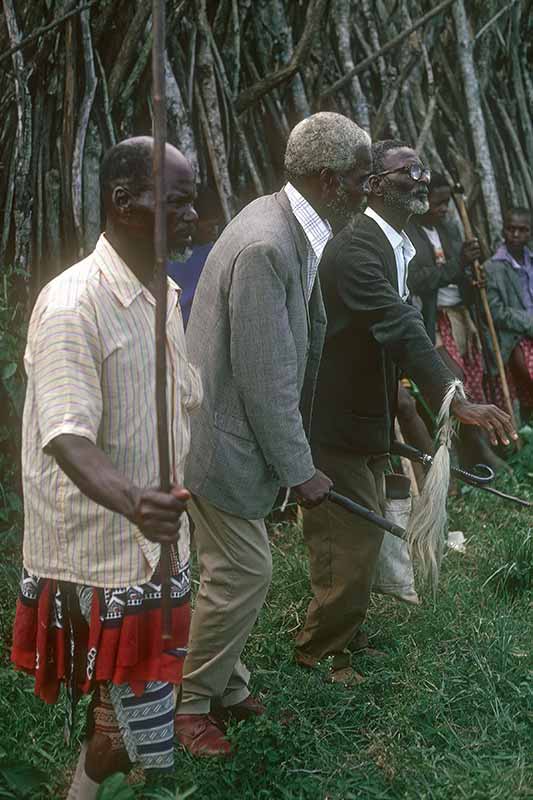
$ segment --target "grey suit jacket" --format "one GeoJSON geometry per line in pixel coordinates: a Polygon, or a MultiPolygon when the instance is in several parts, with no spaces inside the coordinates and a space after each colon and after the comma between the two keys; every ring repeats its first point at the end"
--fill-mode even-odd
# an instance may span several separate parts
{"type": "Polygon", "coordinates": [[[306,300],[307,266],[307,245],[303,231],[293,215],[284,191],[253,201],[228,225],[208,256],[196,292],[186,333],[190,361],[201,371],[205,402],[191,420],[191,447],[186,467],[186,487],[224,511],[249,519],[260,519],[271,511],[280,487],[298,485],[313,476],[314,467],[308,440],[308,429],[318,368],[325,334],[326,319],[318,277],[308,304],[306,300]]]}
{"type": "MultiPolygon", "coordinates": [[[[485,264],[488,298],[491,311],[498,334],[502,357],[507,364],[513,350],[519,341],[526,337],[533,338],[533,315],[529,314],[525,307],[522,295],[522,289],[518,273],[508,261],[494,258],[485,264]]],[[[491,365],[491,371],[497,375],[495,360],[491,365]]]]}

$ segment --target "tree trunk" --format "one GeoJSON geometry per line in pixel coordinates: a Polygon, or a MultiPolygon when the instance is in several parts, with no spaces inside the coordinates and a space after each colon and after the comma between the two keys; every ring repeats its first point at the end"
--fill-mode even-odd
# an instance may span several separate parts
{"type": "MultiPolygon", "coordinates": [[[[28,73],[20,50],[12,54],[12,61],[15,74],[16,101],[17,107],[17,137],[14,155],[14,218],[15,246],[14,265],[25,272],[28,267],[30,250],[31,232],[32,197],[30,179],[30,171],[32,148],[32,103],[28,85],[28,73]]],[[[4,12],[11,47],[15,46],[20,42],[21,37],[12,0],[3,0],[4,12]]]]}
{"type": "Polygon", "coordinates": [[[197,20],[199,35],[197,63],[199,88],[203,103],[203,112],[206,118],[202,122],[207,143],[212,153],[211,162],[213,171],[217,173],[217,184],[226,221],[230,221],[233,210],[233,195],[227,160],[226,149],[223,133],[212,53],[210,47],[210,30],[207,17],[206,0],[198,0],[197,11],[197,20]]]}
{"type": "Polygon", "coordinates": [[[89,14],[89,11],[83,11],[80,16],[80,20],[82,32],[82,44],[84,56],[85,78],[85,90],[81,105],[73,152],[71,181],[72,195],[73,218],[78,241],[78,254],[80,258],[84,256],[84,242],[82,200],[83,166],[84,151],[88,125],[96,92],[97,82],[95,70],[89,14]]]}
{"type": "Polygon", "coordinates": [[[93,249],[98,239],[101,229],[101,201],[100,192],[99,169],[103,151],[102,143],[97,125],[90,121],[87,132],[83,165],[82,199],[83,217],[83,237],[84,250],[87,254],[93,249]]]}
{"type": "Polygon", "coordinates": [[[181,150],[189,160],[196,174],[198,175],[198,156],[193,132],[188,112],[187,112],[181,91],[177,82],[169,60],[168,53],[165,53],[165,64],[168,120],[169,141],[181,150]]]}
{"type": "MultiPolygon", "coordinates": [[[[350,0],[336,0],[337,19],[336,23],[338,46],[344,72],[348,72],[354,68],[352,53],[350,32],[351,28],[351,19],[350,0]]],[[[366,98],[362,90],[360,81],[358,76],[354,76],[350,82],[349,87],[353,105],[353,111],[354,121],[361,127],[368,132],[370,132],[370,121],[368,105],[366,98]]]]}
{"type": "Polygon", "coordinates": [[[484,116],[482,110],[480,93],[473,55],[473,45],[468,18],[465,9],[464,0],[456,0],[452,8],[457,38],[457,52],[463,80],[470,130],[476,158],[476,164],[480,177],[482,193],[487,214],[487,219],[490,236],[493,241],[501,234],[502,224],[502,215],[495,177],[490,155],[484,116]]]}

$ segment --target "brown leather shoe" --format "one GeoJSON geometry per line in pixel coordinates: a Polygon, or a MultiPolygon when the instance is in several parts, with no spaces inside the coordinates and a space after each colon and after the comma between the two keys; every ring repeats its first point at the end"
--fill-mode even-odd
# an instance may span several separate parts
{"type": "Polygon", "coordinates": [[[216,723],[212,715],[204,714],[192,714],[188,715],[175,715],[174,729],[177,741],[192,755],[203,757],[210,756],[231,757],[232,753],[231,744],[225,737],[222,730],[216,723]]]}
{"type": "Polygon", "coordinates": [[[263,715],[266,710],[265,706],[257,699],[250,695],[244,701],[225,707],[219,704],[214,705],[212,709],[211,715],[218,725],[224,730],[231,722],[236,722],[245,721],[263,715]]]}
{"type": "Polygon", "coordinates": [[[351,687],[356,686],[364,682],[365,680],[364,676],[354,670],[350,667],[346,667],[339,669],[332,669],[327,673],[326,682],[331,683],[340,684],[346,687],[351,687]]]}
{"type": "Polygon", "coordinates": [[[318,659],[313,656],[306,654],[298,649],[294,650],[294,657],[297,664],[302,667],[308,669],[314,669],[319,663],[318,659]]]}

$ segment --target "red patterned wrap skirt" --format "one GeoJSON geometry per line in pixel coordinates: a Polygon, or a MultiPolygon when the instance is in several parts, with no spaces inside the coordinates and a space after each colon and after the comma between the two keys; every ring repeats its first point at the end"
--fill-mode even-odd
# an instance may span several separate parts
{"type": "Polygon", "coordinates": [[[146,682],[157,681],[180,684],[190,625],[190,569],[188,563],[174,568],[171,580],[172,637],[163,644],[162,635],[161,583],[157,573],[145,584],[120,588],[104,589],[78,585],[35,576],[24,570],[16,610],[11,658],[15,666],[35,677],[35,694],[48,703],[55,703],[61,683],[65,683],[75,694],[90,692],[99,682],[110,682],[117,685],[128,684],[137,696],[142,695],[146,682]]]}

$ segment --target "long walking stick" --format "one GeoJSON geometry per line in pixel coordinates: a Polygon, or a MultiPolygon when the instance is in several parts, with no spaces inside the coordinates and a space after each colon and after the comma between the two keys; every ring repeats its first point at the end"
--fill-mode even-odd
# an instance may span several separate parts
{"type": "MultiPolygon", "coordinates": [[[[164,60],[166,29],[166,17],[165,0],[153,0],[153,45],[152,49],[154,142],[153,159],[153,170],[155,197],[155,226],[154,233],[156,304],[155,342],[156,362],[156,401],[160,488],[164,492],[170,492],[170,471],[166,371],[166,339],[167,293],[166,257],[167,247],[165,179],[164,169],[167,121],[166,116],[166,94],[164,60]]],[[[161,583],[162,621],[162,640],[170,640],[172,633],[170,567],[171,556],[170,545],[162,544],[159,567],[161,583]]]]}
{"type": "MultiPolygon", "coordinates": [[[[473,264],[477,287],[481,300],[482,306],[489,331],[496,360],[497,367],[502,387],[506,409],[512,420],[515,431],[517,428],[510,393],[496,330],[490,309],[484,278],[484,268],[476,258],[473,264]]],[[[453,193],[455,203],[462,222],[466,238],[470,240],[474,236],[465,201],[463,189],[460,184],[456,184],[453,193]]],[[[520,440],[516,440],[517,448],[521,446],[520,440]]]]}
{"type": "Polygon", "coordinates": [[[477,290],[474,295],[474,307],[475,321],[478,331],[480,339],[483,367],[486,378],[491,403],[496,404],[496,395],[493,377],[490,372],[490,367],[489,346],[486,337],[486,331],[483,322],[481,301],[477,290]]]}

